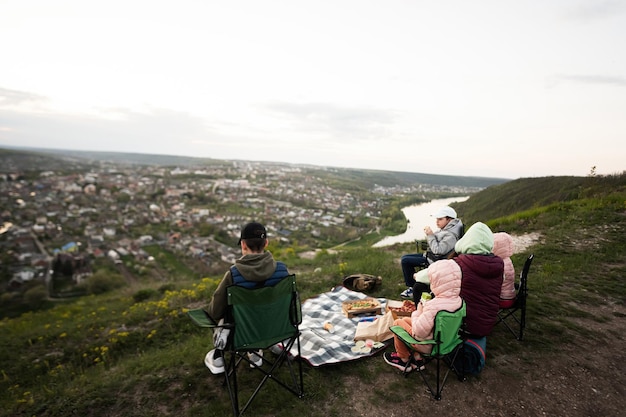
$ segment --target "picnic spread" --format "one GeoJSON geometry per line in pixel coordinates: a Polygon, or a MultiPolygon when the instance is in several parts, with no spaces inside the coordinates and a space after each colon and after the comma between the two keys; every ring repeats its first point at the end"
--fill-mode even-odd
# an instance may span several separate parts
{"type": "MultiPolygon", "coordinates": [[[[364,324],[381,318],[380,314],[385,312],[387,300],[383,298],[373,298],[364,293],[350,290],[343,286],[337,286],[329,291],[302,302],[302,322],[300,326],[301,358],[314,367],[323,365],[355,360],[374,355],[384,349],[391,343],[392,339],[373,342],[369,339],[366,346],[363,341],[359,343],[355,342],[355,334],[359,323],[364,324]],[[360,307],[363,313],[358,315],[360,307]]],[[[290,353],[294,356],[298,356],[297,347],[293,346],[290,353]]]]}

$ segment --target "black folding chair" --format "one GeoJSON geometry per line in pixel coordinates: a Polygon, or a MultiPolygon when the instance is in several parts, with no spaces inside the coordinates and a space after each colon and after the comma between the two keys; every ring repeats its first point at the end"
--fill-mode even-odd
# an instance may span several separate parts
{"type": "Polygon", "coordinates": [[[530,254],[526,260],[522,271],[520,275],[520,281],[517,285],[517,290],[514,302],[509,308],[499,308],[497,324],[502,323],[516,338],[517,340],[522,341],[525,327],[526,325],[526,308],[528,292],[528,288],[527,283],[529,270],[535,254],[530,254]]]}

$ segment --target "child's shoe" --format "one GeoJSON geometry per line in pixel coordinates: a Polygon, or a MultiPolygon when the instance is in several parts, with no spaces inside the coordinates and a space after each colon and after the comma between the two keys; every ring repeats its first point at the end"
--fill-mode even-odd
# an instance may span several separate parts
{"type": "Polygon", "coordinates": [[[386,363],[404,372],[410,372],[416,369],[418,365],[412,364],[411,360],[407,361],[403,361],[396,352],[386,352],[383,354],[383,358],[386,363]]]}

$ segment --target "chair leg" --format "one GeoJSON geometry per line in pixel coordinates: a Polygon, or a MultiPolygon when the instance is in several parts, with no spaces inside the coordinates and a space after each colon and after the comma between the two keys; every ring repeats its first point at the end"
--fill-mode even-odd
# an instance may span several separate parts
{"type": "Polygon", "coordinates": [[[230,356],[228,362],[226,363],[225,376],[225,383],[227,387],[232,406],[233,414],[236,417],[240,416],[241,412],[239,406],[238,390],[237,375],[237,366],[238,362],[235,352],[229,352],[230,356]]]}
{"type": "MultiPolygon", "coordinates": [[[[418,369],[418,371],[422,378],[429,392],[432,396],[436,398],[436,392],[433,388],[431,384],[425,375],[426,371],[418,369]]],[[[433,357],[428,358],[424,359],[424,364],[425,366],[432,362],[437,360],[433,357]]],[[[437,361],[437,374],[436,372],[437,379],[437,383],[439,379],[439,365],[437,361]]],[[[438,383],[437,385],[437,392],[438,390],[438,383]]],[[[409,374],[405,374],[406,377],[409,374]]]]}
{"type": "Polygon", "coordinates": [[[441,361],[440,358],[437,358],[437,372],[436,370],[437,378],[437,390],[435,394],[435,398],[438,402],[441,398],[441,392],[442,390],[440,384],[440,365],[441,361]]]}
{"type": "Polygon", "coordinates": [[[269,365],[267,370],[261,367],[254,368],[263,374],[263,377],[256,387],[252,394],[248,397],[246,402],[242,407],[240,404],[237,375],[237,369],[242,362],[246,364],[248,363],[244,356],[248,354],[244,352],[230,352],[230,356],[225,374],[225,382],[228,387],[229,395],[231,399],[233,414],[237,417],[242,415],[249,407],[267,381],[271,379],[284,388],[301,399],[304,395],[303,372],[302,361],[298,359],[294,359],[294,364],[289,360],[289,353],[293,345],[297,340],[298,352],[298,357],[300,354],[300,348],[299,339],[292,339],[286,344],[278,357],[273,360],[264,357],[264,361],[269,365]],[[291,380],[291,385],[273,375],[284,364],[286,364],[291,380]]]}
{"type": "Polygon", "coordinates": [[[465,361],[463,360],[465,353],[465,340],[453,355],[450,365],[453,369],[457,376],[458,380],[462,382],[466,380],[465,373],[465,361]],[[460,355],[461,358],[460,363],[460,370],[457,366],[457,359],[460,355]]]}
{"type": "Polygon", "coordinates": [[[293,360],[298,364],[290,362],[289,353],[294,343],[297,343],[298,349],[298,356],[300,356],[300,348],[299,339],[292,339],[285,346],[278,358],[276,358],[274,362],[270,362],[271,368],[269,371],[260,370],[266,374],[266,378],[272,378],[277,383],[295,395],[299,398],[302,398],[304,394],[303,386],[303,380],[302,361],[297,359],[293,360]],[[281,380],[272,377],[272,372],[280,367],[285,362],[291,376],[291,387],[281,380]],[[295,374],[297,370],[298,375],[295,374]]]}
{"type": "Polygon", "coordinates": [[[465,381],[464,369],[458,370],[455,365],[454,365],[459,354],[463,352],[464,347],[462,342],[451,354],[444,357],[435,357],[424,363],[436,362],[436,381],[435,390],[426,377],[425,372],[419,369],[419,372],[433,398],[438,401],[442,399],[442,393],[448,378],[450,371],[453,371],[458,377],[459,381],[465,381]],[[446,364],[448,367],[442,378],[441,371],[442,362],[446,364]]]}
{"type": "Polygon", "coordinates": [[[521,306],[521,317],[519,322],[520,326],[519,336],[518,340],[522,342],[526,321],[526,305],[521,306]]]}
{"type": "Polygon", "coordinates": [[[498,320],[495,324],[502,323],[517,340],[521,341],[523,337],[523,330],[525,326],[525,308],[521,307],[520,306],[521,314],[519,319],[515,314],[517,310],[510,311],[505,314],[498,313],[498,320]],[[509,318],[515,321],[519,329],[514,329],[507,321],[509,318]]]}

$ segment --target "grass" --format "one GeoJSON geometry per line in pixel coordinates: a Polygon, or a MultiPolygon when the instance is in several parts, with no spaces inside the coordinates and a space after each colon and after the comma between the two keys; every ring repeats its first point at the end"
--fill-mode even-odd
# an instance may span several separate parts
{"type": "MultiPolygon", "coordinates": [[[[168,255],[161,255],[170,270],[178,272],[174,285],[143,294],[141,285],[61,303],[45,311],[31,312],[0,322],[1,341],[0,358],[0,416],[118,415],[123,416],[181,415],[203,417],[229,415],[228,393],[220,386],[221,380],[210,376],[202,365],[202,355],[211,347],[208,333],[194,326],[186,316],[186,310],[206,304],[222,275],[196,279],[168,255]]],[[[623,317],[612,312],[590,315],[585,307],[625,303],[626,241],[624,226],[625,194],[614,187],[603,195],[589,198],[590,189],[585,189],[583,198],[550,203],[488,220],[492,229],[542,233],[542,242],[513,257],[518,273],[528,253],[535,252],[535,258],[529,276],[528,325],[526,332],[533,335],[521,345],[498,329],[490,340],[491,364],[504,370],[514,358],[554,353],[565,343],[571,343],[579,337],[605,340],[609,336],[581,323],[590,321],[605,325],[623,317]]],[[[289,400],[274,384],[265,385],[268,393],[255,402],[253,414],[261,416],[342,416],[351,413],[354,389],[368,392],[361,398],[366,407],[394,406],[394,393],[405,389],[406,380],[399,378],[373,391],[368,389],[386,369],[381,360],[364,360],[318,368],[305,367],[306,400],[289,400]]],[[[383,286],[371,295],[395,299],[403,286],[399,262],[401,254],[414,251],[414,242],[375,249],[370,246],[379,237],[367,235],[359,241],[331,250],[322,250],[311,260],[289,257],[289,268],[298,274],[298,284],[303,299],[329,290],[349,274],[363,272],[383,276],[383,286]]],[[[242,383],[252,375],[243,371],[242,383]]]]}

